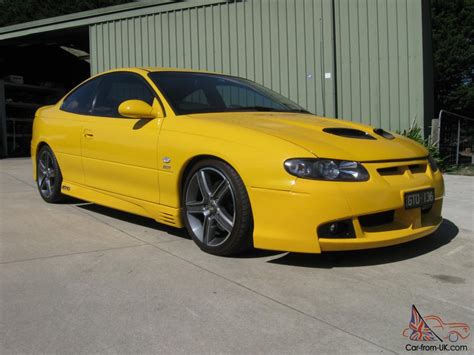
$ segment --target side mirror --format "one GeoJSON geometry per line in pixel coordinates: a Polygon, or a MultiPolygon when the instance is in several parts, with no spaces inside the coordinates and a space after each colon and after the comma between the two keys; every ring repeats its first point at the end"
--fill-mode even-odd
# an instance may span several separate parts
{"type": "Polygon", "coordinates": [[[142,119],[151,119],[160,117],[164,117],[160,106],[156,99],[154,99],[153,106],[151,106],[147,103],[141,100],[128,100],[121,103],[118,108],[120,115],[131,118],[142,119]]]}

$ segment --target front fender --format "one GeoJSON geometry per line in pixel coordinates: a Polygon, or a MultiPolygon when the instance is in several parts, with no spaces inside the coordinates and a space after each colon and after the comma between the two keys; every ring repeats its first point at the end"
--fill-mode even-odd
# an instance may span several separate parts
{"type": "Polygon", "coordinates": [[[210,136],[196,132],[168,130],[164,128],[161,132],[158,147],[158,164],[160,195],[160,204],[179,208],[182,175],[191,160],[198,156],[212,156],[220,159],[231,165],[241,177],[247,189],[254,187],[285,191],[289,191],[295,182],[295,178],[286,172],[283,165],[285,160],[294,157],[315,157],[311,153],[291,143],[257,132],[237,132],[241,129],[236,129],[233,134],[210,136]],[[166,158],[170,159],[169,164],[162,161],[166,158]]]}

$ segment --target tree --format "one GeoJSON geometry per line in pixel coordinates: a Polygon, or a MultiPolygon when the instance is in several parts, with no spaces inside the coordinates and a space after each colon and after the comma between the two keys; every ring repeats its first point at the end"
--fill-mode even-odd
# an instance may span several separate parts
{"type": "Polygon", "coordinates": [[[432,26],[435,96],[435,113],[441,109],[452,111],[470,117],[474,117],[474,0],[432,0],[432,26]]]}
{"type": "Polygon", "coordinates": [[[51,17],[99,8],[131,2],[134,0],[46,0],[4,0],[0,2],[0,27],[51,17]]]}

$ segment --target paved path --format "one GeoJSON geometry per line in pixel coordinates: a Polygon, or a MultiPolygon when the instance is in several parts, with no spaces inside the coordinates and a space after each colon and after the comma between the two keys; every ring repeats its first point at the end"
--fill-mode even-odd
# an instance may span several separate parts
{"type": "MultiPolygon", "coordinates": [[[[467,322],[474,331],[474,238],[473,225],[474,177],[448,176],[443,225],[435,235],[405,245],[370,251],[306,255],[257,251],[238,258],[222,258],[204,254],[179,230],[170,229],[151,220],[86,203],[51,205],[42,202],[34,186],[29,159],[0,160],[0,353],[217,353],[403,353],[408,340],[401,335],[410,318],[411,305],[415,303],[422,315],[436,314],[449,322],[467,322]]],[[[474,349],[472,334],[465,344],[474,349]]]]}

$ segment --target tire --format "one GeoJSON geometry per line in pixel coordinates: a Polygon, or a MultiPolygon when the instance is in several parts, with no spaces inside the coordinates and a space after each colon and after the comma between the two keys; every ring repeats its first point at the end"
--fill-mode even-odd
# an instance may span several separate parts
{"type": "Polygon", "coordinates": [[[224,162],[216,159],[206,159],[195,164],[186,176],[182,193],[183,220],[189,234],[197,245],[204,251],[211,254],[222,256],[236,255],[253,247],[252,239],[253,221],[249,198],[243,182],[239,175],[231,166],[224,162]]]}
{"type": "Polygon", "coordinates": [[[49,146],[45,145],[40,148],[40,149],[37,155],[36,165],[37,173],[37,186],[41,197],[48,203],[57,203],[63,201],[65,197],[61,192],[62,176],[59,166],[54,154],[49,146]]]}

